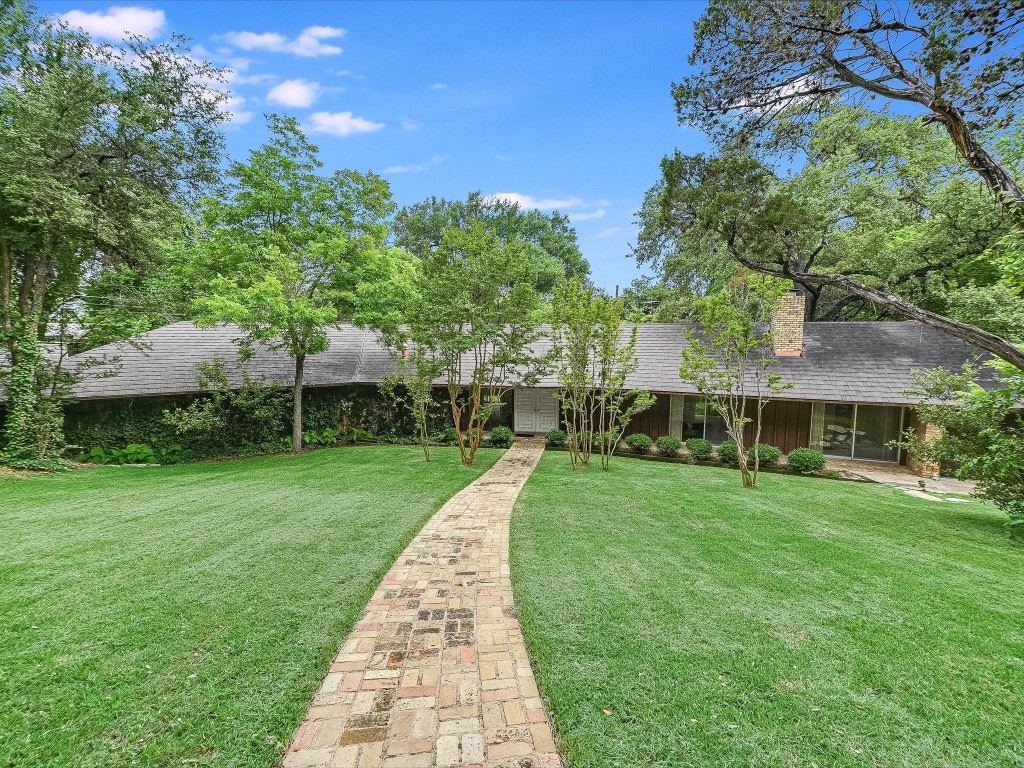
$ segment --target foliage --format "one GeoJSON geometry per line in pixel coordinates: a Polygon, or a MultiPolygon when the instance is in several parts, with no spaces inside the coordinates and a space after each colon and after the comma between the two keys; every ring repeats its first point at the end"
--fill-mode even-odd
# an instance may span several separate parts
{"type": "Polygon", "coordinates": [[[697,302],[696,307],[701,331],[686,330],[688,345],[683,351],[680,377],[704,395],[708,405],[723,418],[727,432],[737,447],[737,460],[745,487],[754,487],[757,481],[762,412],[772,395],[790,387],[774,369],[777,361],[772,352],[773,335],[759,331],[759,325],[770,320],[781,299],[784,286],[770,278],[740,272],[726,290],[697,302]],[[752,422],[753,426],[750,446],[753,450],[752,472],[748,464],[745,436],[746,425],[752,422]]]}
{"type": "Polygon", "coordinates": [[[977,483],[977,495],[991,501],[1009,516],[1009,527],[1012,532],[1024,535],[1024,418],[1019,410],[1024,398],[1024,373],[998,360],[987,365],[994,370],[997,389],[986,390],[977,383],[982,371],[967,364],[960,373],[938,369],[918,374],[910,392],[925,403],[915,407],[919,421],[939,426],[943,432],[938,438],[922,439],[909,431],[900,445],[924,459],[958,464],[957,477],[977,483]]]}
{"type": "Polygon", "coordinates": [[[400,340],[395,346],[407,346],[445,380],[452,418],[463,462],[468,466],[473,462],[485,424],[514,384],[529,386],[537,377],[543,363],[532,350],[532,345],[540,336],[538,320],[542,300],[535,287],[536,267],[528,243],[517,240],[503,241],[482,221],[472,221],[467,228],[447,228],[438,249],[426,253],[414,276],[414,289],[408,299],[405,326],[394,334],[400,340]]]}
{"type": "Polygon", "coordinates": [[[519,204],[473,192],[464,202],[432,197],[424,202],[403,208],[395,216],[394,227],[395,243],[424,260],[443,247],[446,230],[467,229],[476,224],[486,227],[503,245],[518,244],[526,250],[525,257],[531,264],[530,270],[536,290],[543,294],[550,294],[556,286],[573,277],[586,278],[590,269],[578,246],[576,233],[568,217],[556,211],[549,214],[536,210],[524,210],[519,204]]]}
{"type": "Polygon", "coordinates": [[[682,441],[672,436],[665,435],[658,438],[655,444],[657,452],[662,456],[669,457],[673,457],[677,456],[679,451],[682,446],[682,441]]]}
{"type": "MultiPolygon", "coordinates": [[[[782,451],[775,446],[761,443],[756,446],[756,458],[757,462],[760,466],[771,467],[777,465],[782,456],[782,451]]],[[[755,459],[755,448],[751,447],[748,451],[748,461],[752,463],[755,459]]]]}
{"type": "Polygon", "coordinates": [[[0,463],[15,468],[41,470],[57,470],[66,467],[63,460],[64,438],[62,428],[63,414],[57,398],[42,393],[39,379],[42,369],[41,352],[34,338],[26,337],[19,344],[20,354],[6,387],[7,413],[0,455],[0,463]]]}
{"type": "Polygon", "coordinates": [[[247,162],[232,162],[226,174],[232,180],[227,198],[205,200],[203,215],[204,236],[187,268],[191,276],[207,275],[204,292],[194,303],[198,323],[206,326],[226,322],[237,324],[241,335],[236,341],[243,360],[253,354],[256,346],[285,350],[294,360],[293,415],[293,452],[301,451],[303,374],[306,357],[326,351],[329,345],[328,329],[345,318],[388,325],[392,320],[391,295],[405,283],[405,265],[398,254],[383,247],[387,232],[385,217],[394,209],[388,185],[380,176],[339,169],[327,176],[321,175],[317,146],[310,144],[294,119],[271,115],[268,119],[269,141],[251,152],[247,162]]]}
{"type": "Polygon", "coordinates": [[[78,454],[75,459],[79,462],[107,465],[154,464],[159,462],[158,454],[153,448],[146,444],[132,443],[120,449],[115,449],[108,452],[99,446],[92,447],[89,451],[78,454]]]}
{"type": "Polygon", "coordinates": [[[648,435],[641,433],[633,433],[625,438],[625,442],[630,451],[637,454],[649,454],[654,442],[648,435]]]}
{"type": "Polygon", "coordinates": [[[652,406],[656,398],[646,390],[626,389],[626,381],[639,364],[636,352],[637,328],[633,326],[626,337],[623,319],[624,303],[600,293],[575,277],[556,291],[552,306],[553,357],[561,387],[558,393],[566,426],[571,465],[588,464],[594,445],[593,437],[600,434],[607,437],[598,443],[602,467],[607,470],[623,433],[634,416],[652,406]]]}
{"type": "Polygon", "coordinates": [[[787,455],[787,467],[803,474],[814,474],[823,470],[827,464],[827,460],[824,454],[811,448],[796,448],[787,455]]]}
{"type": "Polygon", "coordinates": [[[722,442],[717,449],[717,455],[720,461],[726,464],[739,465],[739,458],[741,454],[737,442],[733,440],[728,440],[722,442]]]}
{"type": "Polygon", "coordinates": [[[367,442],[375,442],[375,436],[373,432],[368,430],[356,427],[352,429],[347,435],[347,439],[352,443],[367,442]]]}
{"type": "Polygon", "coordinates": [[[395,356],[401,368],[401,373],[384,375],[379,384],[379,389],[395,403],[407,408],[414,414],[417,424],[419,440],[426,461],[430,461],[430,424],[433,416],[439,409],[439,405],[434,398],[433,382],[441,373],[440,366],[423,349],[418,347],[410,351],[403,341],[399,340],[395,356]]]}
{"type": "Polygon", "coordinates": [[[701,438],[690,438],[685,441],[686,448],[689,453],[694,459],[703,461],[710,459],[713,453],[713,447],[709,440],[701,438]]]}
{"type": "Polygon", "coordinates": [[[459,437],[457,429],[453,426],[449,426],[434,435],[434,441],[444,445],[454,446],[458,444],[459,437]]]}
{"type": "Polygon", "coordinates": [[[562,447],[566,444],[567,434],[564,430],[558,429],[553,429],[546,433],[545,438],[547,446],[552,447],[562,447]]]}
{"type": "Polygon", "coordinates": [[[673,87],[678,118],[710,131],[722,145],[764,145],[774,149],[800,147],[815,122],[837,104],[899,103],[945,130],[950,142],[1019,223],[1024,225],[1024,193],[1008,169],[992,154],[999,150],[992,137],[1013,122],[1024,81],[1024,59],[1020,55],[1019,34],[1024,22],[1024,7],[999,0],[969,0],[954,4],[939,0],[887,1],[855,0],[821,3],[811,0],[714,0],[696,24],[695,44],[689,60],[696,70],[673,87]]]}
{"type": "Polygon", "coordinates": [[[491,430],[489,440],[491,447],[500,448],[508,448],[512,445],[514,438],[512,430],[504,426],[496,426],[491,430]]]}

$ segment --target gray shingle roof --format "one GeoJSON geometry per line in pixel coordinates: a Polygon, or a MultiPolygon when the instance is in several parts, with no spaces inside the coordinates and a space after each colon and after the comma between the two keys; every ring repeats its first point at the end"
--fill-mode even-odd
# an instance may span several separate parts
{"type": "MultiPolygon", "coordinates": [[[[959,369],[965,361],[982,358],[978,351],[960,340],[918,322],[837,322],[805,324],[804,356],[780,358],[776,370],[795,385],[777,398],[907,405],[915,401],[903,392],[911,383],[911,371],[940,367],[959,369]]],[[[236,360],[235,328],[228,326],[201,329],[183,321],[136,337],[133,342],[110,345],[90,351],[87,356],[106,358],[109,362],[91,370],[89,378],[77,384],[75,394],[82,399],[181,394],[201,391],[196,383],[197,363],[223,359],[232,384],[241,383],[242,369],[236,360]]],[[[344,324],[330,332],[330,348],[306,360],[305,385],[376,384],[384,374],[398,369],[374,332],[344,324]]],[[[627,384],[660,392],[695,393],[678,377],[684,326],[680,324],[642,324],[638,333],[639,368],[627,384]]],[[[282,351],[263,349],[243,366],[253,376],[262,375],[287,387],[293,382],[293,361],[282,351]]],[[[541,379],[539,386],[556,387],[557,381],[552,374],[541,379]]],[[[538,350],[550,348],[550,341],[538,343],[538,350]]]]}

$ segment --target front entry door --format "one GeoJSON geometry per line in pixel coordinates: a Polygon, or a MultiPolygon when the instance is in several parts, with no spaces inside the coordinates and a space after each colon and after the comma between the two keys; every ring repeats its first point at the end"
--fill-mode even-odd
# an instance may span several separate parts
{"type": "Polygon", "coordinates": [[[514,432],[528,434],[539,434],[558,428],[558,404],[552,390],[538,389],[516,389],[514,397],[515,401],[514,412],[514,432]]]}

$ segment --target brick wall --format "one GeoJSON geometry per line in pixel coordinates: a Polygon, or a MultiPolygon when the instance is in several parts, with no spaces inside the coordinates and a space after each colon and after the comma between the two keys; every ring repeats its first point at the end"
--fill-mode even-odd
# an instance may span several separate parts
{"type": "Polygon", "coordinates": [[[803,350],[805,307],[805,298],[803,294],[791,291],[782,295],[780,307],[774,311],[772,320],[773,344],[774,351],[777,356],[800,356],[803,350]]]}
{"type": "MultiPolygon", "coordinates": [[[[918,456],[911,452],[907,453],[907,466],[910,471],[921,477],[933,477],[940,474],[940,465],[936,462],[918,456]]],[[[933,440],[941,435],[941,430],[938,426],[920,421],[914,411],[910,411],[909,427],[917,438],[923,440],[933,440]]]]}

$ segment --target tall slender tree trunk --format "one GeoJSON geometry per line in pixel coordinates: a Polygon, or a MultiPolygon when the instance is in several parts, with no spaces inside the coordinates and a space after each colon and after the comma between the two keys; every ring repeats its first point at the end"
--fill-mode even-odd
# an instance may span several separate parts
{"type": "Polygon", "coordinates": [[[302,452],[302,395],[305,355],[300,353],[295,359],[295,370],[293,392],[293,419],[292,442],[292,453],[297,454],[302,452]]]}

